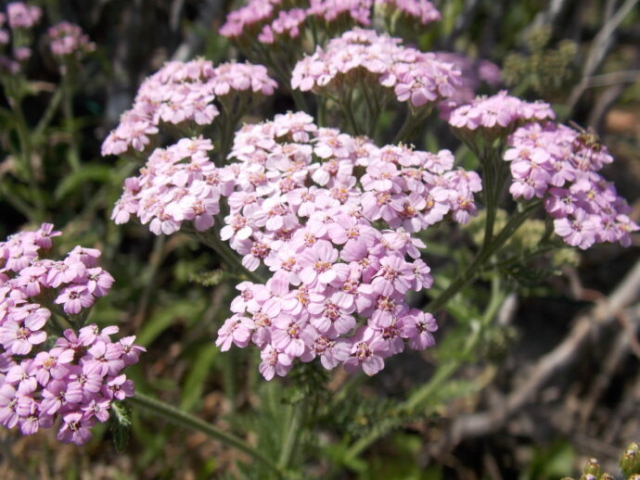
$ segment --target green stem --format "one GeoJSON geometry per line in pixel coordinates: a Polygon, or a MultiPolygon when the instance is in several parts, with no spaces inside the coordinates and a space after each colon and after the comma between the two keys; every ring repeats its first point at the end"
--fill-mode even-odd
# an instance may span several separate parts
{"type": "Polygon", "coordinates": [[[318,104],[317,117],[317,123],[318,127],[323,128],[321,127],[326,127],[326,109],[327,99],[318,95],[317,100],[318,104]]]}
{"type": "Polygon", "coordinates": [[[350,90],[347,96],[343,94],[341,104],[343,111],[346,115],[347,120],[351,128],[353,134],[357,136],[361,134],[360,133],[352,108],[352,102],[353,90],[350,90]]]}
{"type": "Polygon", "coordinates": [[[31,206],[17,195],[9,194],[6,187],[3,183],[0,183],[0,193],[2,194],[3,200],[5,200],[10,204],[18,211],[23,214],[26,218],[31,219],[37,218],[38,215],[31,206]]]}
{"type": "Polygon", "coordinates": [[[286,469],[290,462],[293,454],[294,449],[298,441],[300,434],[302,431],[301,426],[303,422],[304,412],[307,403],[303,400],[293,405],[288,416],[287,429],[282,448],[278,462],[278,467],[282,472],[286,469]]]}
{"type": "Polygon", "coordinates": [[[488,158],[481,159],[484,175],[484,185],[486,209],[485,230],[483,245],[483,249],[486,249],[489,245],[493,236],[493,232],[497,209],[495,192],[496,188],[496,184],[495,171],[492,159],[488,158]]]}
{"type": "Polygon", "coordinates": [[[398,144],[403,141],[413,128],[412,115],[409,113],[405,115],[404,122],[392,142],[392,144],[398,144]]]}
{"type": "Polygon", "coordinates": [[[375,110],[374,103],[372,98],[374,95],[372,89],[368,88],[367,82],[361,76],[359,80],[360,89],[365,100],[367,106],[368,114],[369,121],[367,123],[368,127],[365,131],[368,137],[372,137],[371,131],[372,127],[372,123],[375,118],[375,110]]]}
{"type": "Polygon", "coordinates": [[[145,279],[145,286],[138,305],[135,318],[142,322],[146,317],[149,304],[155,285],[155,280],[163,261],[165,254],[166,235],[160,235],[155,237],[154,242],[153,249],[149,259],[150,267],[145,279]]]}
{"type": "Polygon", "coordinates": [[[238,272],[243,272],[252,282],[261,284],[267,281],[258,274],[245,268],[240,259],[237,253],[232,250],[227,244],[220,239],[217,230],[213,229],[206,232],[211,234],[205,235],[205,232],[199,232],[194,229],[191,233],[195,235],[202,242],[215,250],[223,259],[226,264],[230,267],[235,267],[238,272]]]}
{"type": "Polygon", "coordinates": [[[545,244],[537,248],[530,250],[495,263],[489,264],[483,269],[483,273],[486,273],[488,271],[506,267],[515,263],[521,263],[530,259],[538,255],[544,254],[554,250],[559,247],[556,245],[545,244]]]}
{"type": "Polygon", "coordinates": [[[473,262],[437,297],[427,306],[430,312],[435,313],[443,307],[456,294],[479,275],[483,266],[495,252],[497,252],[515,232],[530,216],[541,205],[542,201],[536,199],[525,206],[522,211],[515,213],[496,237],[487,245],[481,248],[473,262]]]}
{"type": "MultiPolygon", "coordinates": [[[[494,276],[492,280],[492,288],[491,299],[485,310],[481,322],[477,322],[464,348],[463,354],[458,358],[451,360],[446,363],[439,365],[435,373],[427,383],[413,392],[409,399],[400,406],[401,411],[411,413],[433,395],[456,373],[470,353],[475,349],[482,338],[483,328],[487,326],[495,317],[506,296],[505,292],[500,289],[499,276],[494,276]]],[[[345,463],[348,463],[365,450],[389,429],[383,426],[355,442],[347,451],[345,455],[345,463]]]]}
{"type": "Polygon", "coordinates": [[[62,108],[65,121],[65,127],[67,134],[69,137],[69,150],[68,159],[71,169],[75,172],[80,169],[80,160],[79,149],[75,126],[75,119],[73,113],[72,98],[73,100],[71,81],[68,74],[63,76],[61,89],[64,91],[62,108]]]}
{"type": "Polygon", "coordinates": [[[232,434],[225,432],[210,424],[198,418],[177,409],[170,405],[141,393],[137,391],[134,396],[126,400],[133,405],[141,407],[179,426],[201,432],[212,438],[241,451],[247,454],[252,458],[260,462],[275,474],[277,478],[282,478],[282,472],[272,461],[260,452],[256,450],[240,438],[232,434]]]}
{"type": "MultiPolygon", "coordinates": [[[[407,411],[413,410],[419,403],[419,399],[426,398],[442,386],[447,379],[456,372],[459,366],[459,362],[453,360],[440,366],[430,381],[421,388],[419,395],[413,396],[406,402],[402,405],[401,409],[407,411]]],[[[348,464],[387,432],[390,425],[385,429],[383,425],[379,425],[377,429],[375,429],[365,436],[356,441],[346,452],[344,456],[344,463],[348,464]]]]}
{"type": "Polygon", "coordinates": [[[63,95],[63,88],[59,87],[56,90],[39,122],[33,132],[32,136],[35,144],[39,143],[40,138],[43,134],[45,130],[51,122],[61,102],[63,95]]]}
{"type": "Polygon", "coordinates": [[[9,103],[15,115],[16,123],[16,128],[20,142],[24,172],[30,191],[33,196],[33,201],[36,211],[34,217],[29,220],[38,223],[42,221],[44,217],[44,205],[39,187],[36,180],[35,175],[31,161],[32,157],[32,145],[30,139],[30,134],[28,128],[27,123],[22,111],[19,100],[15,98],[9,98],[9,103]]]}
{"type": "Polygon", "coordinates": [[[413,110],[410,105],[408,105],[404,123],[396,135],[392,143],[395,144],[404,143],[411,139],[411,137],[414,132],[415,128],[425,120],[429,114],[431,110],[430,108],[423,107],[417,111],[413,110]]]}

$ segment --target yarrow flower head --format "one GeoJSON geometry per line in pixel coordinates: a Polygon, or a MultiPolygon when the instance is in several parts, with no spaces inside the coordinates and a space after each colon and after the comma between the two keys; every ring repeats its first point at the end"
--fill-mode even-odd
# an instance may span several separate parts
{"type": "Polygon", "coordinates": [[[459,106],[473,102],[479,88],[483,85],[495,88],[499,86],[501,82],[501,71],[497,64],[490,61],[482,59],[473,59],[469,57],[458,53],[450,52],[435,52],[436,59],[453,64],[461,71],[461,86],[457,88],[454,94],[441,102],[438,106],[441,111],[449,113],[459,106]]]}
{"type": "Polygon", "coordinates": [[[175,233],[184,222],[189,222],[196,231],[206,231],[214,225],[214,216],[220,211],[219,200],[221,195],[228,195],[233,187],[233,174],[224,169],[216,167],[209,159],[208,152],[213,149],[211,140],[197,139],[183,139],[166,149],[156,149],[150,156],[147,163],[140,171],[140,176],[128,178],[125,182],[123,195],[117,203],[111,218],[118,224],[126,223],[133,214],[143,224],[148,224],[151,231],[157,235],[175,233]]]}
{"type": "Polygon", "coordinates": [[[247,45],[254,39],[264,44],[274,44],[276,38],[282,40],[284,36],[291,38],[297,38],[305,27],[305,22],[308,18],[316,22],[320,22],[327,27],[338,25],[352,25],[369,26],[371,22],[370,14],[373,0],[349,0],[345,1],[327,0],[311,0],[307,3],[294,4],[292,8],[285,11],[283,3],[278,0],[252,0],[245,6],[232,12],[227,16],[225,24],[219,30],[220,34],[235,41],[241,45],[247,45]]]}
{"type": "Polygon", "coordinates": [[[214,101],[218,99],[234,106],[234,95],[239,96],[245,109],[252,105],[246,98],[260,97],[273,94],[277,83],[268,76],[265,66],[243,63],[228,63],[214,67],[210,61],[200,59],[187,62],[167,62],[164,67],[143,82],[136,97],[133,107],[122,115],[120,123],[108,136],[103,143],[102,155],[120,154],[130,150],[143,151],[148,148],[164,124],[176,126],[186,131],[191,131],[211,124],[220,112],[214,101]]]}
{"type": "Polygon", "coordinates": [[[44,224],[36,231],[21,232],[0,243],[0,424],[10,429],[17,428],[25,435],[32,435],[41,428],[52,428],[57,417],[63,420],[57,437],[62,441],[83,444],[91,438],[90,427],[97,421],[106,422],[111,402],[133,395],[133,384],[122,372],[124,368],[138,361],[138,356],[145,349],[134,344],[134,337],[127,337],[115,342],[110,337],[119,331],[117,327],[107,327],[102,330],[95,325],[84,326],[77,332],[68,328],[59,338],[52,334],[56,329],[49,328],[55,321],[52,312],[64,317],[71,323],[80,321],[97,298],[107,294],[113,282],[111,275],[97,266],[99,250],[76,247],[61,261],[54,261],[43,256],[52,248],[52,238],[59,235],[50,224],[44,224]]]}
{"type": "Polygon", "coordinates": [[[32,34],[31,30],[38,24],[42,15],[41,7],[29,5],[22,2],[11,2],[6,5],[6,13],[0,13],[0,52],[4,51],[4,46],[11,44],[10,52],[6,54],[0,53],[0,74],[14,75],[20,72],[24,64],[32,57],[32,47],[31,49],[32,34]],[[4,29],[6,23],[10,29],[4,29]]]}
{"type": "Polygon", "coordinates": [[[412,20],[418,20],[423,26],[441,20],[441,14],[433,4],[433,3],[428,0],[376,0],[376,5],[385,7],[391,10],[392,13],[395,10],[412,20]]]}
{"type": "Polygon", "coordinates": [[[514,198],[528,200],[535,197],[543,199],[546,211],[554,220],[554,230],[567,244],[584,249],[591,247],[594,243],[618,242],[624,246],[631,245],[630,233],[638,230],[639,226],[629,218],[630,208],[625,200],[618,195],[614,185],[603,178],[598,172],[603,166],[612,162],[613,158],[599,141],[591,139],[587,133],[577,131],[567,126],[550,123],[544,126],[535,123],[518,128],[509,139],[510,148],[504,153],[504,160],[509,161],[513,180],[510,191],[514,198]]]}
{"type": "Polygon", "coordinates": [[[50,42],[50,47],[53,54],[59,57],[72,57],[78,61],[88,53],[94,51],[96,47],[94,43],[90,41],[87,35],[83,33],[79,26],[67,22],[62,22],[49,28],[48,35],[50,42]]]}
{"type": "Polygon", "coordinates": [[[42,11],[40,7],[26,4],[22,2],[12,2],[7,5],[7,14],[9,27],[13,29],[24,28],[26,29],[31,28],[38,23],[42,15],[42,11]]]}
{"type": "Polygon", "coordinates": [[[475,213],[474,195],[482,186],[476,173],[453,169],[453,155],[446,149],[436,154],[418,151],[402,145],[378,148],[365,137],[352,137],[333,129],[317,127],[310,116],[302,112],[276,116],[271,122],[243,127],[236,135],[228,166],[237,173],[233,192],[228,195],[229,212],[219,236],[243,257],[242,264],[252,271],[264,263],[273,274],[265,284],[242,282],[239,295],[232,303],[233,314],[220,329],[217,344],[224,350],[253,344],[261,350],[260,371],[266,379],[285,375],[297,360],[307,362],[317,358],[327,370],[342,365],[349,371],[361,369],[371,376],[383,368],[385,359],[404,350],[405,346],[422,349],[434,344],[435,319],[431,315],[409,307],[405,298],[408,292],[431,287],[430,268],[419,258],[423,242],[411,235],[449,216],[462,223],[475,213]],[[381,231],[374,222],[387,226],[381,231]]]}
{"type": "Polygon", "coordinates": [[[450,112],[445,109],[442,113],[450,125],[462,135],[476,135],[479,131],[488,138],[494,138],[505,137],[518,127],[526,123],[535,122],[542,122],[555,119],[555,114],[549,104],[541,102],[526,102],[516,97],[511,96],[504,90],[491,97],[477,97],[471,103],[457,107],[450,112]]]}
{"type": "Polygon", "coordinates": [[[406,102],[416,108],[431,105],[445,98],[452,96],[461,83],[459,70],[452,64],[440,60],[432,53],[424,53],[414,49],[399,45],[401,40],[378,34],[374,31],[356,28],[329,42],[324,49],[318,48],[315,53],[302,59],[293,70],[291,83],[293,88],[303,91],[312,91],[319,95],[346,91],[364,83],[378,88],[381,92],[391,89],[399,102],[406,102]]]}
{"type": "Polygon", "coordinates": [[[276,40],[281,41],[287,38],[291,39],[299,37],[308,23],[322,24],[329,31],[344,31],[345,27],[370,27],[373,21],[372,12],[376,5],[375,13],[384,17],[399,16],[426,25],[441,20],[441,14],[429,0],[311,0],[307,2],[282,2],[278,0],[252,0],[245,6],[232,12],[227,16],[225,24],[220,28],[220,34],[235,41],[242,46],[248,46],[254,39],[266,45],[276,44],[276,40]]]}

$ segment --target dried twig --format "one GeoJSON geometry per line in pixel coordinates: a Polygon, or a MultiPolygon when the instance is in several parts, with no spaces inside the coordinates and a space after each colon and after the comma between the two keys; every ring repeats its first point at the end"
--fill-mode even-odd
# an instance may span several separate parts
{"type": "Polygon", "coordinates": [[[530,28],[536,28],[541,26],[554,24],[569,2],[566,0],[552,0],[548,3],[547,8],[537,14],[530,28]]]}
{"type": "MultiPolygon", "coordinates": [[[[636,336],[640,320],[640,316],[636,314],[634,317],[630,317],[626,312],[620,312],[617,317],[625,328],[619,332],[606,357],[602,363],[602,367],[595,378],[587,395],[583,402],[580,414],[582,426],[590,418],[593,411],[606,389],[610,384],[613,377],[623,360],[627,357],[629,350],[638,348],[638,342],[636,336]]],[[[640,313],[638,308],[634,309],[640,313]]]]}
{"type": "Polygon", "coordinates": [[[637,299],[640,292],[640,262],[638,262],[613,293],[608,298],[600,299],[590,311],[578,317],[572,329],[564,340],[553,350],[539,360],[520,387],[508,395],[502,405],[498,405],[486,412],[462,416],[455,420],[451,428],[449,441],[456,445],[465,438],[482,436],[496,431],[501,428],[509,417],[529,402],[535,399],[540,389],[553,374],[564,369],[577,359],[578,353],[594,332],[610,324],[624,308],[637,299]]]}
{"type": "Polygon", "coordinates": [[[588,87],[589,78],[593,75],[602,63],[606,55],[613,44],[613,35],[615,31],[629,12],[636,6],[639,0],[626,0],[622,6],[610,17],[605,17],[605,22],[601,29],[593,40],[591,49],[583,68],[582,78],[578,85],[572,91],[568,101],[570,111],[574,110],[579,100],[584,92],[588,87]]]}

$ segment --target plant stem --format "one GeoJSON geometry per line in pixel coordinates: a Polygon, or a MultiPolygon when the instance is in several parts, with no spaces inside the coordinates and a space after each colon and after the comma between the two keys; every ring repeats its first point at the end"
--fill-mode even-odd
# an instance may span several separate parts
{"type": "Polygon", "coordinates": [[[237,254],[224,242],[220,239],[217,230],[213,229],[209,231],[212,234],[205,235],[206,232],[199,232],[194,229],[192,233],[201,241],[215,250],[223,259],[226,264],[230,267],[235,267],[239,272],[243,272],[253,283],[264,283],[267,281],[256,273],[245,268],[237,254]]]}
{"type": "Polygon", "coordinates": [[[149,263],[149,269],[146,276],[144,289],[137,307],[135,317],[138,322],[143,322],[146,317],[149,304],[155,285],[155,280],[165,256],[166,235],[160,235],[155,237],[152,253],[151,252],[149,263]]]}
{"type": "Polygon", "coordinates": [[[33,131],[32,136],[35,144],[39,143],[40,138],[43,134],[45,130],[49,125],[54,116],[63,96],[63,87],[58,87],[55,92],[50,101],[45,112],[39,121],[36,127],[33,131]]]}
{"type": "Polygon", "coordinates": [[[75,124],[75,119],[73,113],[73,104],[72,106],[73,94],[72,81],[69,77],[69,73],[63,76],[61,89],[63,90],[63,113],[65,120],[65,128],[69,137],[69,149],[68,158],[71,169],[75,172],[80,169],[80,158],[79,149],[75,124]]]}
{"type": "Polygon", "coordinates": [[[256,450],[240,438],[232,434],[225,432],[210,424],[196,417],[186,413],[170,405],[141,393],[136,392],[134,396],[126,400],[133,405],[141,407],[173,423],[182,427],[202,432],[208,436],[245,453],[255,460],[259,461],[276,475],[276,478],[282,478],[282,472],[274,463],[260,452],[256,450]]]}
{"type": "Polygon", "coordinates": [[[522,211],[515,213],[496,237],[486,245],[481,248],[473,262],[437,297],[428,305],[428,310],[433,313],[444,307],[449,300],[463,288],[480,274],[482,267],[496,251],[503,246],[506,242],[513,234],[530,216],[541,205],[541,201],[536,199],[525,206],[522,211]]]}
{"type": "Polygon", "coordinates": [[[301,427],[306,407],[306,402],[303,400],[292,406],[290,413],[288,416],[287,429],[282,448],[278,462],[278,468],[282,471],[286,469],[291,460],[295,446],[298,442],[299,436],[302,430],[301,427]]]}
{"type": "Polygon", "coordinates": [[[34,216],[29,220],[37,223],[41,222],[44,217],[44,205],[39,187],[36,180],[32,162],[32,147],[30,139],[30,134],[26,120],[23,114],[19,99],[10,97],[9,103],[15,115],[16,123],[16,128],[20,142],[24,171],[29,188],[33,196],[33,202],[36,210],[34,216]]]}
{"type": "MultiPolygon", "coordinates": [[[[476,323],[476,328],[472,328],[472,333],[465,345],[463,355],[438,366],[435,373],[428,382],[413,392],[408,400],[400,406],[400,410],[411,413],[428,399],[451,377],[455,374],[462,365],[467,355],[475,349],[482,337],[482,331],[495,317],[506,296],[505,292],[500,289],[499,276],[494,276],[492,280],[492,291],[490,301],[486,308],[481,321],[476,323]]],[[[345,456],[346,463],[355,458],[379,438],[387,432],[388,428],[381,427],[355,442],[348,450],[345,456]]]]}
{"type": "Polygon", "coordinates": [[[360,131],[352,109],[353,104],[352,100],[353,94],[353,90],[350,90],[348,95],[342,95],[342,99],[341,104],[343,111],[345,114],[352,131],[353,135],[358,136],[360,135],[360,131]]]}

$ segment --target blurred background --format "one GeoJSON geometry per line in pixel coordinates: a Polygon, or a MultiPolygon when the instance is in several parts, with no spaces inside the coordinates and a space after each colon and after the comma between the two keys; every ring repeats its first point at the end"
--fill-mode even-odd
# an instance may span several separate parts
{"type": "MultiPolygon", "coordinates": [[[[267,385],[258,375],[255,352],[234,349],[222,355],[214,345],[217,330],[227,317],[234,286],[211,278],[221,264],[216,255],[186,236],[155,237],[140,225],[117,226],[108,218],[125,179],[141,166],[126,160],[100,156],[101,143],[126,109],[130,108],[140,83],[169,60],[187,60],[200,55],[215,62],[244,58],[217,32],[229,11],[240,5],[220,0],[50,0],[39,2],[46,15],[34,32],[33,55],[23,68],[33,90],[22,99],[27,125],[35,128],[62,77],[39,37],[51,25],[64,19],[81,27],[97,47],[75,74],[69,108],[72,115],[57,114],[31,151],[44,207],[30,218],[13,200],[26,192],[10,153],[17,138],[6,118],[0,131],[0,238],[43,219],[66,232],[56,247],[64,253],[77,244],[102,249],[102,266],[117,279],[111,293],[96,305],[90,321],[121,327],[121,336],[135,334],[147,352],[129,374],[139,389],[257,443],[269,443],[268,422],[277,422],[282,398],[296,393],[292,380],[277,379],[267,385]],[[75,155],[82,161],[77,169],[69,159],[75,155]]],[[[431,378],[434,363],[449,362],[455,339],[428,353],[395,356],[378,377],[355,380],[358,402],[342,405],[339,414],[308,430],[320,454],[308,454],[302,478],[373,479],[551,479],[575,474],[587,458],[596,456],[614,474],[621,449],[640,438],[640,297],[640,279],[633,269],[639,260],[640,244],[637,234],[631,248],[602,244],[572,259],[570,264],[542,278],[511,272],[519,293],[509,296],[487,338],[423,411],[397,422],[349,464],[339,450],[372,431],[380,419],[392,415],[392,403],[431,378]],[[623,298],[623,308],[604,310],[601,301],[623,298]]],[[[476,71],[481,61],[493,62],[501,75],[474,87],[478,93],[492,93],[504,88],[525,99],[550,101],[561,120],[592,128],[617,160],[603,171],[633,207],[632,219],[640,221],[640,9],[637,1],[605,0],[451,0],[434,2],[442,13],[442,22],[407,35],[423,51],[453,52],[467,57],[476,71]]],[[[26,438],[13,431],[0,430],[0,477],[4,480],[41,479],[163,479],[266,478],[239,466],[248,459],[204,435],[177,428],[135,409],[129,442],[114,441],[115,432],[106,425],[96,427],[93,441],[82,447],[60,445],[51,429],[26,438]]],[[[448,260],[457,239],[429,237],[428,265],[456,271],[448,260]]],[[[423,143],[431,147],[456,149],[455,139],[439,126],[425,133],[423,143]]],[[[254,113],[264,119],[292,108],[291,100],[281,93],[254,113]]],[[[327,380],[330,394],[349,380],[339,371],[327,380]]],[[[455,329],[451,310],[440,319],[440,336],[455,329]]],[[[0,105],[7,107],[6,91],[2,91],[0,105]]]]}

